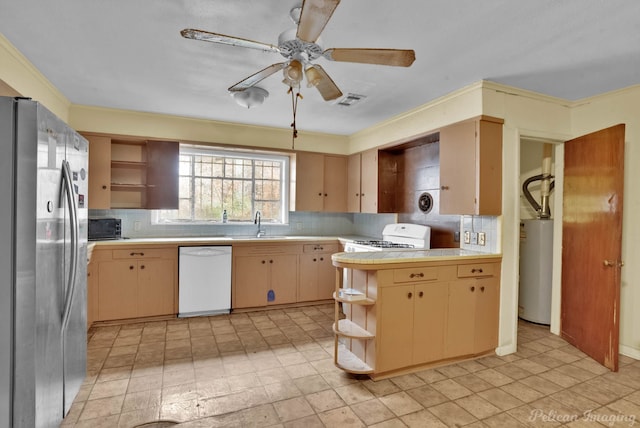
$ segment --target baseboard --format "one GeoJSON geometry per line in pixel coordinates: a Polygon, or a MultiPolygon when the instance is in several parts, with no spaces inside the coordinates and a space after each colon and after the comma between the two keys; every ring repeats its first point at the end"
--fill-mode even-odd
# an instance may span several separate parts
{"type": "Polygon", "coordinates": [[[620,345],[619,347],[619,351],[622,355],[638,360],[640,360],[640,350],[635,348],[630,347],[628,346],[620,345]]]}

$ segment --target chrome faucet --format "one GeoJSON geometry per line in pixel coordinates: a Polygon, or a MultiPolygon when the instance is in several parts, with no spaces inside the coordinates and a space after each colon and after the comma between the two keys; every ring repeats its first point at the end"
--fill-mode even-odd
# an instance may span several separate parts
{"type": "Polygon", "coordinates": [[[258,228],[257,232],[256,237],[260,238],[261,237],[265,234],[265,231],[261,229],[261,213],[260,211],[256,211],[254,219],[254,224],[257,224],[258,228]]]}

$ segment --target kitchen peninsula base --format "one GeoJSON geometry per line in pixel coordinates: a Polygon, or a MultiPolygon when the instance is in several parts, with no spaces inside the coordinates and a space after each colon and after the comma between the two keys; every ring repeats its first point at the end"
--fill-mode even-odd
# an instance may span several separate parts
{"type": "Polygon", "coordinates": [[[354,374],[366,374],[376,380],[395,375],[417,371],[481,356],[494,352],[498,342],[499,293],[501,256],[493,254],[486,255],[458,250],[449,250],[456,254],[450,257],[437,256],[441,250],[405,251],[402,260],[390,258],[389,253],[379,253],[380,259],[357,260],[357,253],[341,253],[333,255],[333,263],[336,267],[335,316],[335,338],[334,361],[337,367],[354,374]],[[351,292],[346,295],[342,287],[343,269],[352,269],[351,292]]]}

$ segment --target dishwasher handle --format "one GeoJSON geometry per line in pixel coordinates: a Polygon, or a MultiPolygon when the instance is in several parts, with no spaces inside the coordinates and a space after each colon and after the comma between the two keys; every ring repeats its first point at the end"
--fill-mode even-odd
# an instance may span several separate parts
{"type": "Polygon", "coordinates": [[[232,247],[226,246],[208,246],[210,247],[185,248],[181,248],[180,255],[185,256],[205,257],[209,257],[229,254],[232,247]]]}

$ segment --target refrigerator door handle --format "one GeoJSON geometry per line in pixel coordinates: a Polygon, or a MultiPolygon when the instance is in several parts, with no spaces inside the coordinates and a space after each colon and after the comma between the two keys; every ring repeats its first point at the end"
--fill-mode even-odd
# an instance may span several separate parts
{"type": "Polygon", "coordinates": [[[79,234],[77,212],[73,190],[72,178],[70,168],[68,161],[64,160],[62,166],[63,188],[61,192],[61,206],[63,195],[66,195],[69,211],[71,242],[71,249],[68,280],[65,288],[64,305],[62,316],[62,332],[64,337],[69,321],[73,299],[75,293],[76,277],[79,251],[78,232],[79,234]]]}

